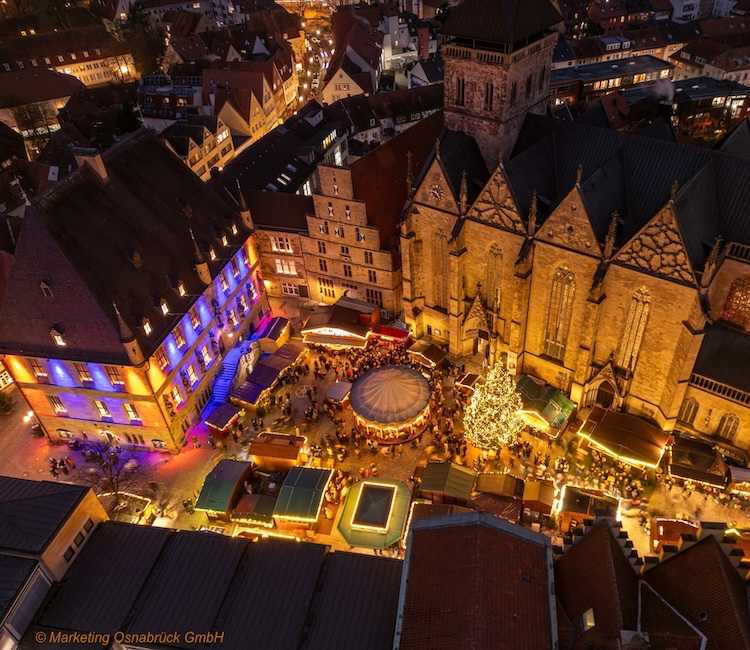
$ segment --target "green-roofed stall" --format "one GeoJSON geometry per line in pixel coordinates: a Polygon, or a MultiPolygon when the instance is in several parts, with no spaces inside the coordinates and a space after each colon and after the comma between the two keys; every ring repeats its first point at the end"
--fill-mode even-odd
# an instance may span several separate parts
{"type": "Polygon", "coordinates": [[[397,544],[403,535],[411,501],[411,491],[404,482],[381,479],[357,482],[348,492],[338,524],[338,531],[351,546],[362,548],[384,549],[397,544]]]}
{"type": "Polygon", "coordinates": [[[470,499],[476,479],[477,473],[471,469],[449,461],[428,463],[422,474],[419,493],[436,503],[452,503],[461,504],[466,502],[470,499]]]}
{"type": "Polygon", "coordinates": [[[523,404],[522,415],[529,426],[552,437],[556,437],[566,425],[576,406],[563,392],[529,375],[521,375],[517,383],[517,389],[521,396],[523,404]]]}
{"type": "Polygon", "coordinates": [[[285,522],[295,525],[302,524],[313,524],[318,521],[325,493],[332,476],[332,470],[306,467],[294,467],[286,475],[274,507],[273,515],[277,525],[281,526],[285,522]]]}
{"type": "Polygon", "coordinates": [[[228,517],[243,492],[243,485],[251,471],[251,462],[222,459],[206,477],[194,509],[206,512],[209,516],[218,517],[228,517]]]}

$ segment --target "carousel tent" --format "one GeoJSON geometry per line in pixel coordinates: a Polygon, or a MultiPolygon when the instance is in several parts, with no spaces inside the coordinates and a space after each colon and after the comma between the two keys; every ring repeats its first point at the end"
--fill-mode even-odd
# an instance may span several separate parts
{"type": "Polygon", "coordinates": [[[404,531],[411,501],[411,490],[401,481],[380,480],[374,481],[360,481],[353,486],[347,495],[338,527],[340,533],[351,546],[369,548],[387,548],[399,542],[404,531]]]}
{"type": "Polygon", "coordinates": [[[394,425],[405,424],[421,414],[428,405],[430,398],[430,388],[428,382],[418,371],[406,366],[385,366],[370,370],[356,380],[351,390],[351,403],[355,414],[373,424],[394,425]]]}
{"type": "Polygon", "coordinates": [[[222,459],[205,478],[201,491],[195,506],[195,510],[217,513],[227,514],[231,511],[243,488],[243,484],[251,470],[251,462],[226,459],[222,459]]]}
{"type": "Polygon", "coordinates": [[[526,418],[530,426],[542,430],[546,433],[556,434],[564,427],[575,408],[575,404],[561,391],[529,375],[522,375],[517,382],[517,390],[522,396],[524,416],[532,416],[526,418]]]}
{"type": "Polygon", "coordinates": [[[669,461],[669,471],[672,476],[686,480],[697,481],[718,487],[724,487],[726,480],[727,467],[722,456],[711,443],[676,435],[668,457],[669,461]]]}
{"type": "Polygon", "coordinates": [[[578,435],[592,443],[595,447],[623,462],[641,467],[657,467],[670,437],[669,433],[663,431],[657,426],[636,415],[611,411],[596,406],[591,411],[587,419],[578,431],[578,435]]]}
{"type": "Polygon", "coordinates": [[[428,463],[422,475],[422,480],[418,491],[424,495],[436,495],[448,497],[455,499],[468,500],[472,493],[477,476],[476,472],[468,468],[449,461],[443,462],[432,462],[428,463]]]}

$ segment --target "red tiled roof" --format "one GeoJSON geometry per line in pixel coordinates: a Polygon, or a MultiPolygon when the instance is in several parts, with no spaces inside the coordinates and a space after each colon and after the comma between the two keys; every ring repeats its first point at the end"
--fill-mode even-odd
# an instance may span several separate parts
{"type": "Polygon", "coordinates": [[[548,547],[546,539],[490,515],[470,514],[415,522],[408,552],[406,591],[400,604],[402,615],[399,646],[401,650],[537,650],[549,650],[552,646],[550,599],[550,578],[547,566],[548,547]]]}
{"type": "Polygon", "coordinates": [[[606,647],[619,639],[621,630],[636,630],[638,577],[619,544],[615,539],[609,526],[605,522],[596,525],[579,541],[555,561],[555,582],[558,599],[569,620],[573,623],[577,636],[571,648],[606,647]],[[594,609],[595,626],[584,634],[578,624],[588,609],[594,609]]]}
{"type": "Polygon", "coordinates": [[[645,573],[643,577],[661,596],[707,636],[709,648],[720,650],[741,650],[750,648],[750,614],[748,610],[747,589],[744,581],[726,556],[716,539],[709,535],[697,543],[666,559],[645,573]]]}

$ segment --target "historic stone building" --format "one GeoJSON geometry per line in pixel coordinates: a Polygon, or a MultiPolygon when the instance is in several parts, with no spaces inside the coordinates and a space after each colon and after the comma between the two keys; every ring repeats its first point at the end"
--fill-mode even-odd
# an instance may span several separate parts
{"type": "MultiPolygon", "coordinates": [[[[750,374],[745,370],[750,356],[750,190],[750,131],[745,123],[716,151],[527,114],[517,139],[514,128],[502,129],[487,137],[485,109],[475,101],[467,101],[458,120],[447,92],[445,130],[417,180],[402,228],[401,248],[404,317],[416,336],[430,336],[445,343],[453,355],[498,361],[568,391],[580,407],[598,404],[644,415],[667,429],[680,428],[716,438],[728,448],[750,446],[750,374]],[[506,164],[495,162],[512,150],[506,164]]],[[[454,77],[476,65],[491,66],[498,51],[513,61],[516,46],[486,31],[477,4],[469,0],[458,7],[446,28],[462,22],[461,39],[472,40],[472,29],[481,29],[464,59],[453,59],[446,67],[454,77]]],[[[517,20],[528,26],[532,16],[547,17],[546,1],[518,4],[517,20]]],[[[532,28],[521,49],[548,53],[548,31],[532,28]]],[[[513,93],[504,93],[492,109],[502,114],[513,93]]],[[[543,77],[541,96],[547,95],[547,76],[543,77]]]]}

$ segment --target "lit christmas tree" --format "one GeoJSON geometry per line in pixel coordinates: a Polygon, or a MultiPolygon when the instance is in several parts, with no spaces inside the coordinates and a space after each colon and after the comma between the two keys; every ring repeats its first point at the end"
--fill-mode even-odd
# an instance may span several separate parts
{"type": "Polygon", "coordinates": [[[465,411],[464,417],[465,437],[475,447],[486,450],[496,450],[503,446],[507,446],[516,441],[524,426],[520,413],[522,406],[521,395],[517,392],[514,377],[497,363],[489,369],[484,382],[477,386],[465,411]]]}

